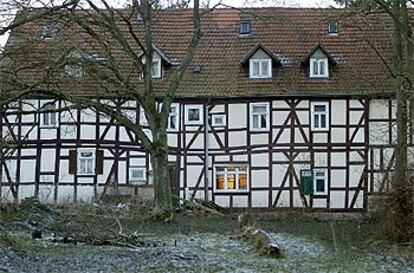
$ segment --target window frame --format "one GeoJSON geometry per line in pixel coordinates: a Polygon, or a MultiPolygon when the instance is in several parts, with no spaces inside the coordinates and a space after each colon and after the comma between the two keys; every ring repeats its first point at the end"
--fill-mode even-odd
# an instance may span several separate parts
{"type": "Polygon", "coordinates": [[[57,111],[56,112],[57,107],[56,106],[56,102],[45,102],[40,109],[42,111],[47,110],[49,110],[45,107],[52,106],[54,107],[49,109],[51,110],[55,110],[52,112],[43,112],[39,113],[39,124],[40,128],[54,128],[58,127],[59,123],[59,115],[57,111]],[[52,115],[54,118],[55,123],[53,124],[50,123],[52,115]],[[49,123],[47,125],[45,122],[45,118],[47,115],[49,123]]]}
{"type": "Polygon", "coordinates": [[[248,20],[241,20],[239,23],[239,35],[242,36],[247,36],[251,34],[251,22],[248,20]],[[243,30],[242,26],[244,25],[248,25],[247,30],[248,31],[241,31],[243,30]]]}
{"type": "Polygon", "coordinates": [[[180,117],[180,108],[178,103],[172,103],[170,106],[170,113],[168,117],[167,131],[174,132],[179,130],[180,126],[179,121],[180,123],[179,115],[180,117]],[[172,118],[172,114],[171,109],[172,109],[175,108],[175,117],[174,115],[175,120],[176,128],[171,128],[170,125],[170,119],[172,118]]]}
{"type": "Polygon", "coordinates": [[[249,62],[249,78],[252,79],[271,79],[272,77],[272,61],[269,57],[268,59],[250,59],[249,62]],[[254,71],[253,68],[254,63],[258,63],[259,65],[259,75],[254,75],[253,72],[254,71]],[[262,70],[262,63],[264,63],[265,61],[268,65],[267,74],[265,75],[263,75],[262,70]]]}
{"type": "Polygon", "coordinates": [[[212,126],[215,127],[226,127],[226,115],[222,114],[214,114],[210,117],[212,117],[212,126]],[[222,123],[218,123],[216,122],[216,118],[221,118],[223,122],[222,123]]]}
{"type": "Polygon", "coordinates": [[[312,78],[326,79],[329,78],[329,65],[328,58],[310,58],[309,77],[312,78]],[[319,73],[320,71],[321,62],[325,64],[325,70],[324,68],[323,74],[317,73],[319,74],[315,74],[314,68],[314,64],[316,61],[318,68],[319,73]]]}
{"type": "Polygon", "coordinates": [[[151,73],[152,78],[155,79],[161,79],[162,77],[162,67],[161,58],[156,58],[154,59],[153,57],[152,64],[153,62],[151,73]],[[154,67],[154,63],[156,63],[157,70],[157,74],[153,74],[154,70],[153,70],[155,66],[154,67]]]}
{"type": "Polygon", "coordinates": [[[314,168],[313,171],[313,186],[314,190],[313,191],[313,195],[318,196],[328,195],[328,185],[329,181],[328,170],[327,168],[314,168]],[[323,178],[324,180],[324,191],[322,192],[318,192],[317,189],[317,177],[319,177],[315,174],[318,172],[323,172],[324,174],[323,178]]]}
{"type": "Polygon", "coordinates": [[[45,41],[51,40],[55,39],[55,38],[57,34],[57,26],[53,23],[49,23],[45,25],[44,24],[42,31],[41,39],[45,41]],[[50,37],[46,35],[49,30],[50,37]]]}
{"type": "Polygon", "coordinates": [[[147,170],[145,166],[135,165],[131,165],[133,166],[129,166],[129,175],[128,182],[134,184],[134,183],[139,184],[147,184],[147,170]],[[143,172],[143,177],[141,178],[133,178],[133,176],[132,174],[134,170],[139,170],[143,172]],[[145,183],[142,183],[143,182],[145,183]]]}
{"type": "Polygon", "coordinates": [[[202,125],[204,122],[204,105],[202,104],[193,104],[189,105],[185,105],[185,124],[188,125],[202,125]],[[199,118],[200,119],[196,121],[194,120],[189,120],[189,110],[192,109],[196,109],[200,111],[199,118]]]}
{"type": "MultiPolygon", "coordinates": [[[[310,125],[311,131],[316,132],[325,132],[330,130],[330,111],[329,102],[327,101],[315,101],[310,103],[310,125]],[[323,113],[325,116],[325,127],[315,127],[315,114],[318,114],[320,117],[323,113]],[[315,113],[315,107],[318,106],[325,106],[325,111],[323,112],[319,112],[315,113]]],[[[319,117],[319,123],[321,119],[319,117]]]]}
{"type": "MultiPolygon", "coordinates": [[[[215,193],[248,193],[250,190],[249,181],[250,183],[249,170],[249,166],[248,164],[240,163],[227,163],[225,164],[215,164],[213,170],[213,189],[215,193]],[[247,168],[246,169],[246,181],[247,179],[246,189],[240,189],[239,186],[239,181],[238,179],[240,172],[236,170],[236,174],[235,183],[237,187],[235,185],[235,189],[227,189],[227,183],[226,183],[228,171],[227,169],[230,167],[238,168],[243,167],[247,168]],[[220,174],[220,172],[217,172],[217,168],[224,168],[225,185],[226,189],[218,189],[217,186],[217,174],[220,174]]],[[[244,174],[244,172],[241,173],[244,174]]]]}
{"type": "Polygon", "coordinates": [[[250,103],[250,114],[249,112],[250,131],[259,132],[268,131],[270,128],[270,106],[268,102],[260,102],[256,103],[250,103]],[[254,125],[253,121],[254,119],[254,114],[253,110],[255,106],[259,106],[260,107],[265,106],[266,108],[266,125],[265,127],[255,128],[254,125]]]}
{"type": "Polygon", "coordinates": [[[77,150],[77,163],[76,174],[79,176],[91,176],[96,174],[96,150],[92,148],[80,148],[78,149],[77,150]],[[91,173],[87,173],[81,172],[81,163],[80,163],[82,159],[80,155],[81,155],[82,152],[91,152],[92,154],[92,158],[89,160],[92,160],[92,171],[91,173]]]}
{"type": "Polygon", "coordinates": [[[333,36],[337,36],[339,32],[338,21],[334,20],[328,20],[328,34],[333,36]],[[333,25],[335,25],[335,28],[332,28],[333,25]]]}

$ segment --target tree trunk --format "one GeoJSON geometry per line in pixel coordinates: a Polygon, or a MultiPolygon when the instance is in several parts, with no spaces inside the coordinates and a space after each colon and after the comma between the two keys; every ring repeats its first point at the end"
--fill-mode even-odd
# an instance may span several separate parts
{"type": "Polygon", "coordinates": [[[153,142],[154,148],[150,151],[151,157],[151,161],[153,172],[154,198],[154,211],[158,218],[166,219],[170,218],[173,214],[173,209],[171,189],[170,185],[169,176],[168,151],[167,134],[165,129],[160,128],[156,134],[154,134],[154,138],[153,142]]]}
{"type": "Polygon", "coordinates": [[[406,187],[409,185],[407,171],[407,156],[408,124],[408,109],[406,92],[400,90],[397,94],[397,132],[398,130],[396,149],[396,164],[394,181],[391,199],[392,210],[394,214],[393,219],[395,227],[395,240],[401,242],[405,242],[409,240],[408,236],[409,236],[410,231],[406,229],[409,228],[411,219],[410,216],[410,204],[409,195],[410,189],[406,187]]]}

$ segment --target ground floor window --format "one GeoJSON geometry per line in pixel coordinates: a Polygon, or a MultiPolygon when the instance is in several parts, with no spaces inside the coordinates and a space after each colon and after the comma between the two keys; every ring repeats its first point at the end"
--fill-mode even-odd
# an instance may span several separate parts
{"type": "Polygon", "coordinates": [[[215,191],[248,191],[248,180],[247,165],[228,165],[226,166],[216,166],[214,170],[215,170],[215,188],[214,186],[215,191]]]}
{"type": "Polygon", "coordinates": [[[129,171],[129,180],[131,183],[144,184],[145,184],[146,180],[146,168],[142,166],[130,166],[129,171]]]}
{"type": "Polygon", "coordinates": [[[90,175],[95,174],[95,151],[92,149],[80,149],[77,154],[78,158],[78,174],[81,175],[90,175]]]}
{"type": "Polygon", "coordinates": [[[314,174],[313,178],[314,182],[314,195],[326,195],[328,192],[328,173],[327,169],[314,169],[314,174]]]}

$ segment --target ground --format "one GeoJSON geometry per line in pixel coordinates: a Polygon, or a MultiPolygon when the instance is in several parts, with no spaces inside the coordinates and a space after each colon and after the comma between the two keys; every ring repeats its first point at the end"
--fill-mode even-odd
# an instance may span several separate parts
{"type": "MultiPolygon", "coordinates": [[[[115,272],[281,272],[285,273],[340,272],[376,272],[414,273],[414,263],[412,253],[409,248],[396,247],[388,242],[372,240],[373,223],[360,218],[352,220],[346,219],[333,220],[316,218],[296,213],[265,220],[255,219],[252,223],[268,232],[278,243],[284,255],[284,258],[276,259],[259,256],[249,243],[239,238],[234,231],[237,227],[234,217],[187,213],[178,215],[172,222],[158,222],[142,218],[139,214],[125,214],[116,210],[123,206],[114,209],[110,215],[99,210],[90,211],[83,219],[82,228],[91,228],[89,237],[101,233],[104,227],[111,227],[118,230],[117,220],[122,226],[122,233],[135,234],[142,244],[138,247],[122,247],[110,245],[92,245],[88,243],[63,242],[53,235],[53,228],[49,221],[55,217],[48,214],[37,214],[37,219],[20,212],[0,214],[1,226],[8,231],[9,235],[15,242],[13,248],[4,243],[0,248],[0,272],[57,272],[62,273],[115,272]],[[43,233],[43,239],[34,240],[23,222],[41,227],[47,225],[50,230],[43,233]]],[[[63,225],[68,225],[75,230],[75,220],[79,223],[78,215],[66,210],[61,210],[56,214],[65,218],[63,225]]]]}

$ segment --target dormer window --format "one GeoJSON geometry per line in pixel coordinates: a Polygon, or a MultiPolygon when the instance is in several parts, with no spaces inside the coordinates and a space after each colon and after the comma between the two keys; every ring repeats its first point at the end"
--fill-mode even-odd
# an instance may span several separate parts
{"type": "Polygon", "coordinates": [[[331,35],[338,35],[338,25],[337,21],[331,20],[329,20],[328,23],[328,34],[331,35]]]}
{"type": "Polygon", "coordinates": [[[251,25],[250,21],[240,21],[239,28],[239,34],[242,35],[249,35],[251,31],[251,25]]]}
{"type": "MultiPolygon", "coordinates": [[[[152,67],[151,74],[153,79],[161,79],[162,77],[162,65],[161,58],[158,54],[154,53],[154,56],[152,62],[152,67]]],[[[143,62],[145,65],[145,58],[143,58],[143,62]]],[[[142,72],[142,79],[143,77],[144,76],[142,72]]]]}
{"type": "Polygon", "coordinates": [[[42,36],[40,37],[44,40],[50,40],[55,38],[57,31],[57,27],[53,23],[49,23],[43,27],[42,36]]]}
{"type": "Polygon", "coordinates": [[[72,79],[80,80],[84,78],[86,74],[84,67],[84,63],[87,58],[83,52],[78,49],[72,49],[66,56],[66,63],[64,67],[64,75],[67,77],[74,78],[72,79]]]}
{"type": "Polygon", "coordinates": [[[329,78],[329,72],[328,59],[326,58],[311,58],[310,61],[310,78],[329,78]]]}
{"type": "Polygon", "coordinates": [[[159,79],[161,78],[161,59],[155,59],[157,60],[153,60],[152,67],[152,78],[159,79]]]}
{"type": "Polygon", "coordinates": [[[271,59],[251,59],[250,62],[250,78],[253,79],[262,79],[271,78],[272,76],[272,68],[271,59]]]}

